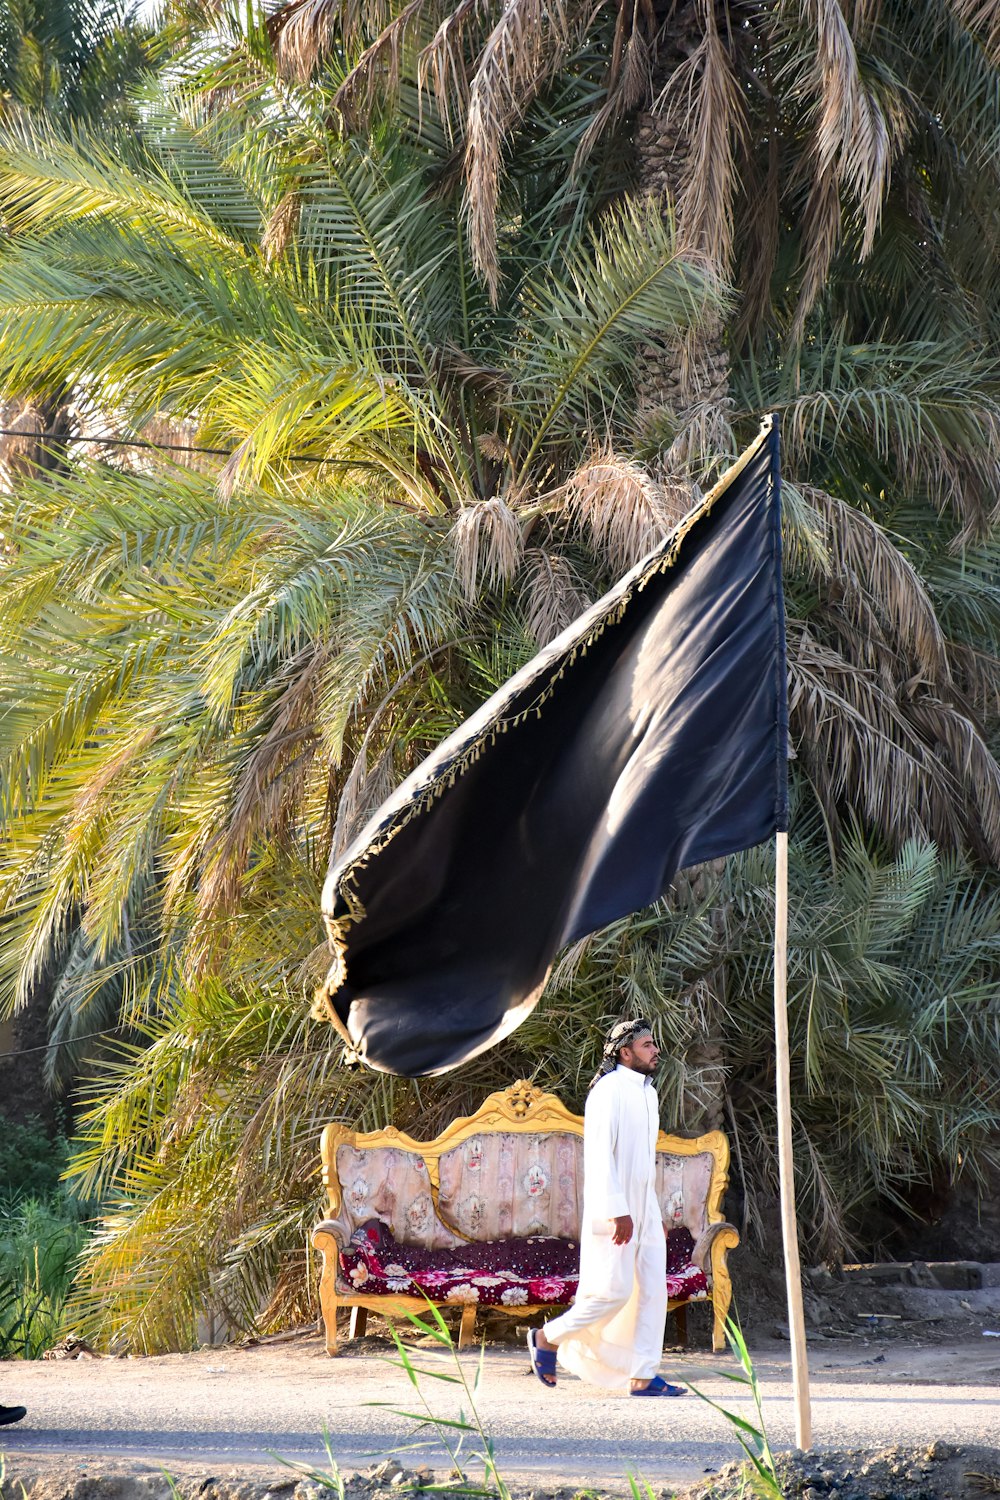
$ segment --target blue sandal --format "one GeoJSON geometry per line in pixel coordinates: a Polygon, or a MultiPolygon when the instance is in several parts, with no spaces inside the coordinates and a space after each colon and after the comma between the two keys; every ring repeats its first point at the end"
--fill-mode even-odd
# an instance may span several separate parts
{"type": "Polygon", "coordinates": [[[527,1344],[532,1371],[543,1385],[550,1389],[556,1388],[556,1354],[554,1350],[548,1350],[537,1347],[535,1337],[536,1329],[529,1329],[527,1335],[527,1344]]]}
{"type": "Polygon", "coordinates": [[[661,1376],[656,1375],[645,1388],[632,1390],[630,1394],[635,1397],[680,1397],[687,1393],[684,1387],[668,1384],[661,1376]]]}

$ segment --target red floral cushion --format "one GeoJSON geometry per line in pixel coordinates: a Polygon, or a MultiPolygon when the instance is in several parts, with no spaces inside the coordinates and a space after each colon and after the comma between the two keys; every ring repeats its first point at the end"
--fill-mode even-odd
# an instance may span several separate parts
{"type": "MultiPolygon", "coordinates": [[[[565,1239],[540,1236],[471,1243],[456,1250],[429,1250],[397,1242],[387,1227],[378,1220],[370,1220],[353,1232],[350,1246],[341,1252],[338,1289],[342,1294],[371,1296],[427,1293],[435,1302],[474,1303],[485,1306],[565,1305],[575,1298],[578,1283],[579,1245],[565,1239]]],[[[670,1299],[695,1300],[708,1296],[705,1274],[690,1262],[693,1240],[686,1228],[668,1232],[667,1288],[670,1299]]]]}

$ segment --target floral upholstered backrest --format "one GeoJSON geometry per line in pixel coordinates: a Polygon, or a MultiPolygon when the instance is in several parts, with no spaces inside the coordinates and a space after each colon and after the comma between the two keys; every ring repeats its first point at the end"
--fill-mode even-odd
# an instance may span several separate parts
{"type": "Polygon", "coordinates": [[[338,1221],[346,1231],[345,1239],[362,1223],[375,1217],[387,1225],[398,1241],[431,1249],[451,1247],[462,1243],[461,1238],[441,1223],[435,1210],[427,1166],[421,1155],[401,1147],[379,1146],[360,1148],[341,1142],[336,1151],[336,1168],[342,1196],[338,1221]]]}
{"type": "Polygon", "coordinates": [[[709,1223],[707,1208],[714,1163],[711,1153],[707,1152],[683,1156],[660,1150],[657,1154],[656,1169],[656,1192],[663,1219],[668,1229],[687,1227],[696,1241],[709,1223]]]}
{"type": "MultiPolygon", "coordinates": [[[[393,1127],[359,1136],[340,1125],[328,1125],[323,1134],[324,1179],[329,1190],[329,1225],[343,1246],[356,1228],[371,1219],[380,1219],[401,1243],[433,1249],[458,1247],[463,1241],[551,1235],[575,1241],[579,1239],[583,1196],[582,1118],[570,1113],[558,1098],[523,1080],[487,1098],[473,1116],[456,1119],[436,1140],[420,1142],[393,1127]]],[[[687,1142],[661,1134],[657,1156],[656,1193],[667,1229],[685,1227],[696,1241],[712,1219],[718,1219],[727,1178],[728,1144],[720,1131],[687,1142]]]]}
{"type": "Polygon", "coordinates": [[[489,1240],[536,1235],[551,1235],[578,1240],[582,1210],[582,1140],[578,1135],[556,1131],[546,1132],[482,1131],[441,1154],[439,1161],[439,1209],[442,1218],[470,1239],[489,1240]]]}

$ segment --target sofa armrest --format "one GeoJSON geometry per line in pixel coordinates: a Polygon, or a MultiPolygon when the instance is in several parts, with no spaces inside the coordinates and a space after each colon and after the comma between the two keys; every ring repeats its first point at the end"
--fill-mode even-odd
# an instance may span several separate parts
{"type": "Polygon", "coordinates": [[[740,1236],[735,1226],[727,1222],[718,1222],[708,1226],[697,1239],[692,1252],[692,1262],[709,1277],[711,1273],[712,1248],[721,1235],[725,1235],[725,1240],[719,1247],[724,1253],[738,1245],[740,1236]]]}
{"type": "Polygon", "coordinates": [[[335,1220],[322,1220],[314,1226],[312,1232],[312,1242],[315,1248],[327,1251],[339,1251],[343,1248],[338,1237],[338,1231],[341,1227],[335,1220]]]}

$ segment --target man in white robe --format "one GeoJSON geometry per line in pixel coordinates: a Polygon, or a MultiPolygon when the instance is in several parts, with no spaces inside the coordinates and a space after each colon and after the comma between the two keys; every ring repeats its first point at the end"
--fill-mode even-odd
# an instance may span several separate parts
{"type": "Polygon", "coordinates": [[[555,1386],[555,1363],[590,1383],[643,1396],[684,1394],[683,1388],[668,1385],[657,1373],[661,1359],[667,1306],[665,1229],[655,1191],[656,1144],[659,1128],[658,1099],[651,1081],[660,1057],[647,1020],[620,1021],[608,1036],[601,1071],[593,1082],[585,1109],[584,1150],[584,1196],[579,1287],[574,1304],[563,1314],[528,1335],[533,1370],[544,1385],[555,1386]]]}

